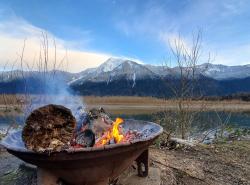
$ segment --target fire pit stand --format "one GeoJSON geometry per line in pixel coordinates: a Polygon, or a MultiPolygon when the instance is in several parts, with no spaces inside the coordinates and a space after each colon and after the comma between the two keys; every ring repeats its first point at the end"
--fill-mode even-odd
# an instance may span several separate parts
{"type": "MultiPolygon", "coordinates": [[[[57,185],[61,183],[65,183],[65,185],[69,185],[68,184],[64,182],[63,178],[55,175],[54,173],[49,170],[37,167],[37,185],[57,185]]],[[[145,150],[136,160],[138,172],[138,176],[143,177],[147,177],[148,175],[148,150],[145,150]]],[[[106,181],[94,182],[94,184],[89,184],[89,183],[86,185],[107,185],[108,183],[107,179],[106,181]]]]}
{"type": "Polygon", "coordinates": [[[99,146],[101,147],[94,147],[74,149],[69,149],[65,151],[48,154],[49,153],[38,153],[27,149],[24,145],[21,135],[21,131],[16,132],[9,135],[2,140],[1,144],[6,148],[8,152],[16,156],[24,161],[37,166],[38,168],[38,185],[58,185],[60,180],[66,184],[73,185],[107,185],[110,180],[115,179],[135,161],[137,162],[138,168],[138,175],[144,177],[148,175],[148,148],[163,131],[162,127],[154,123],[150,122],[134,120],[125,120],[123,127],[124,131],[135,130],[140,131],[143,136],[128,143],[99,146]]]}
{"type": "Polygon", "coordinates": [[[149,159],[148,161],[149,156],[149,152],[148,149],[144,151],[136,160],[137,164],[138,176],[143,177],[147,177],[148,175],[149,159]]]}

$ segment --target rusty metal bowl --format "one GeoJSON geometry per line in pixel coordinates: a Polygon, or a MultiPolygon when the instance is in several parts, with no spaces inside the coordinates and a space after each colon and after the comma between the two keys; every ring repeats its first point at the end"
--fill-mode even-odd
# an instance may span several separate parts
{"type": "MultiPolygon", "coordinates": [[[[50,176],[52,180],[60,178],[60,179],[71,184],[84,184],[88,185],[99,184],[107,184],[110,179],[115,179],[143,153],[163,131],[162,127],[157,124],[150,122],[134,120],[125,120],[123,127],[125,131],[132,130],[136,130],[143,133],[143,137],[139,139],[136,139],[129,143],[107,145],[99,147],[93,147],[77,149],[69,149],[65,151],[58,152],[47,154],[49,153],[36,153],[27,149],[24,145],[21,136],[21,131],[16,132],[11,134],[2,140],[1,144],[6,148],[8,152],[28,163],[38,166],[38,179],[39,177],[39,171],[46,176],[50,176]]],[[[45,179],[41,179],[41,185],[44,180],[45,179]]]]}

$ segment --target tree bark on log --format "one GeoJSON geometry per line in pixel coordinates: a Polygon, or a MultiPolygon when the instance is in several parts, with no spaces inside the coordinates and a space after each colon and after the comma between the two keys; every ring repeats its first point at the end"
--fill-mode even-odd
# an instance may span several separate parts
{"type": "Polygon", "coordinates": [[[73,136],[75,130],[76,124],[76,120],[71,111],[63,106],[50,104],[39,108],[35,110],[29,115],[27,119],[22,133],[22,137],[25,144],[28,149],[38,152],[51,151],[60,151],[68,147],[73,136]]]}

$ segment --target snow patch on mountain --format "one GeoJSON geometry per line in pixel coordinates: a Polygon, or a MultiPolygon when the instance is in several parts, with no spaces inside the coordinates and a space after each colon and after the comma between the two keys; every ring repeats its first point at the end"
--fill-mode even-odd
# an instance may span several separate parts
{"type": "Polygon", "coordinates": [[[105,72],[109,72],[111,71],[125,61],[123,60],[125,59],[115,58],[109,58],[107,61],[102,64],[97,68],[96,67],[96,72],[99,73],[105,72]]]}
{"type": "Polygon", "coordinates": [[[136,84],[136,73],[134,73],[133,76],[133,82],[132,89],[136,84]]]}
{"type": "Polygon", "coordinates": [[[240,66],[227,66],[219,64],[212,64],[208,63],[210,64],[204,64],[197,66],[201,73],[208,77],[219,80],[230,79],[245,78],[250,76],[250,66],[246,65],[240,66]]]}

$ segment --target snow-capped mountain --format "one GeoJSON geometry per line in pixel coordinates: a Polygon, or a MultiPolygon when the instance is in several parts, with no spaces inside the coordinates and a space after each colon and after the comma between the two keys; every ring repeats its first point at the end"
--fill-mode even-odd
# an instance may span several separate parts
{"type": "Polygon", "coordinates": [[[102,64],[97,68],[96,69],[96,73],[98,74],[112,71],[114,69],[125,61],[126,61],[126,59],[118,58],[112,58],[114,57],[110,58],[102,64]]]}
{"type": "MultiPolygon", "coordinates": [[[[110,58],[105,62],[98,67],[94,68],[88,69],[80,73],[77,78],[69,82],[69,85],[76,84],[82,84],[87,81],[92,82],[106,82],[107,84],[112,81],[120,79],[133,80],[136,85],[136,80],[141,79],[152,79],[159,78],[170,75],[177,77],[181,70],[177,67],[170,68],[167,66],[160,66],[139,64],[133,61],[125,59],[117,58],[110,58]]],[[[228,66],[216,64],[205,63],[197,66],[196,74],[197,76],[202,75],[216,80],[235,79],[239,79],[243,78],[250,77],[250,65],[236,66],[228,66]]]]}
{"type": "Polygon", "coordinates": [[[138,79],[152,79],[157,77],[158,76],[146,67],[132,61],[127,60],[125,61],[124,61],[118,66],[111,71],[109,75],[109,81],[115,80],[116,79],[123,78],[129,80],[133,80],[133,86],[135,86],[137,78],[138,79]]]}
{"type": "Polygon", "coordinates": [[[83,71],[79,73],[78,73],[77,77],[76,77],[71,81],[67,84],[83,83],[83,82],[88,80],[91,81],[91,80],[95,81],[99,81],[98,79],[100,78],[104,80],[107,80],[108,76],[109,75],[105,74],[111,71],[118,66],[123,62],[124,62],[124,60],[120,58],[109,58],[109,59],[96,68],[90,68],[83,71]]]}
{"type": "Polygon", "coordinates": [[[122,78],[128,80],[133,80],[135,85],[136,79],[151,78],[155,78],[158,76],[145,66],[129,60],[123,59],[110,58],[105,62],[99,66],[100,67],[85,70],[80,76],[80,77],[70,82],[69,84],[75,84],[79,83],[81,84],[87,81],[96,82],[100,82],[104,81],[108,83],[114,80],[120,79],[122,78]]]}
{"type": "MultiPolygon", "coordinates": [[[[160,96],[162,97],[167,96],[171,96],[171,90],[166,85],[164,79],[177,80],[181,70],[177,67],[170,68],[166,66],[159,66],[139,64],[131,60],[111,58],[98,67],[84,71],[79,78],[69,83],[70,87],[76,92],[80,94],[93,95],[131,95],[160,96]]],[[[206,63],[197,66],[195,74],[200,84],[199,84],[203,89],[205,95],[221,96],[241,92],[250,92],[250,65],[238,66],[229,66],[213,64],[206,64],[206,63]]]]}
{"type": "MultiPolygon", "coordinates": [[[[166,66],[158,66],[141,64],[127,59],[111,58],[98,67],[88,69],[76,74],[60,71],[52,71],[45,75],[53,76],[52,80],[56,81],[51,88],[54,94],[58,91],[53,91],[57,86],[57,89],[64,85],[74,93],[85,95],[128,95],[151,96],[158,96],[160,97],[171,96],[171,90],[166,84],[166,80],[175,80],[174,83],[178,83],[178,75],[180,74],[180,70],[178,67],[170,68],[166,66]]],[[[197,66],[195,75],[204,91],[204,95],[213,95],[218,96],[231,94],[241,92],[250,92],[250,65],[236,66],[228,66],[217,64],[202,64],[197,66]]],[[[0,93],[23,93],[25,90],[23,86],[28,82],[29,91],[33,93],[42,93],[49,87],[43,87],[39,85],[39,81],[42,81],[44,77],[44,73],[33,71],[29,72],[15,71],[10,72],[0,72],[0,93]]]]}
{"type": "MultiPolygon", "coordinates": [[[[170,68],[164,65],[160,66],[144,64],[140,64],[130,60],[121,58],[110,58],[99,66],[95,68],[90,68],[76,74],[60,71],[55,71],[57,75],[66,80],[69,85],[77,83],[81,84],[86,81],[99,82],[103,81],[109,83],[110,81],[122,78],[129,80],[134,80],[146,78],[157,78],[169,75],[178,75],[179,71],[178,67],[170,68]]],[[[205,63],[197,66],[197,73],[201,74],[207,77],[218,80],[233,79],[239,79],[243,78],[250,77],[250,65],[234,66],[229,66],[218,64],[205,63]]],[[[30,72],[13,71],[11,72],[0,72],[0,81],[7,81],[20,78],[24,76],[31,76],[38,75],[39,72],[34,71],[30,72]]],[[[54,71],[50,72],[54,74],[54,71]]]]}
{"type": "Polygon", "coordinates": [[[167,66],[161,66],[149,65],[145,65],[145,67],[146,67],[150,70],[156,74],[160,76],[165,76],[169,74],[171,72],[169,71],[167,66]]]}
{"type": "MultiPolygon", "coordinates": [[[[228,66],[220,64],[216,64],[204,63],[205,64],[197,65],[197,73],[204,75],[204,76],[218,80],[233,79],[240,79],[248,77],[250,77],[250,65],[229,66],[228,66]]],[[[169,68],[166,66],[162,66],[146,65],[147,69],[148,68],[156,74],[163,76],[173,74],[177,75],[179,70],[178,67],[170,68],[169,68]]]]}
{"type": "Polygon", "coordinates": [[[250,77],[250,67],[249,65],[233,66],[229,66],[218,64],[210,64],[204,63],[206,64],[199,65],[198,67],[205,76],[215,79],[219,80],[228,79],[239,79],[243,78],[250,77]]]}
{"type": "Polygon", "coordinates": [[[43,78],[44,74],[47,77],[53,78],[54,76],[61,79],[61,80],[66,81],[66,82],[71,81],[77,77],[79,75],[77,74],[73,74],[68,72],[56,70],[50,71],[45,74],[44,72],[40,71],[28,71],[14,70],[12,71],[4,71],[0,72],[0,82],[9,82],[14,80],[18,80],[26,78],[43,78]]]}

